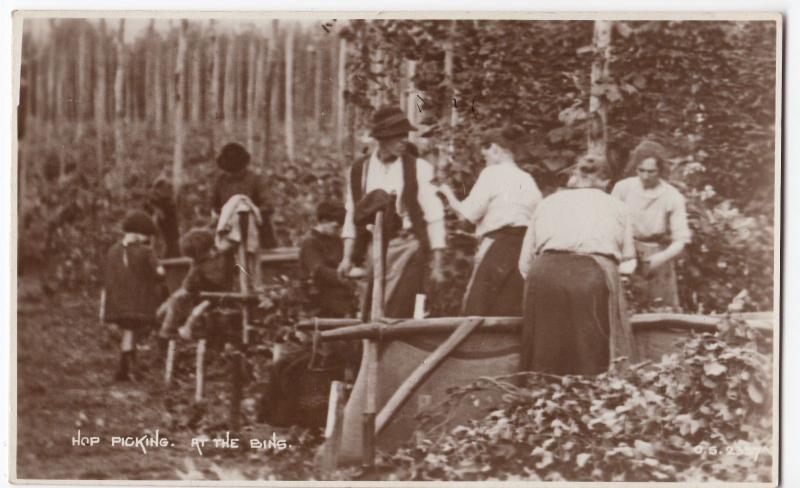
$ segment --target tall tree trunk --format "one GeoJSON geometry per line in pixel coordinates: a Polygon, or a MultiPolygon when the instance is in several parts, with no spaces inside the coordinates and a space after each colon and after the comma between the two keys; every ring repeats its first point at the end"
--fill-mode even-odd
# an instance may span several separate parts
{"type": "Polygon", "coordinates": [[[161,47],[157,45],[155,29],[155,19],[151,19],[148,26],[145,53],[145,67],[144,71],[145,81],[145,117],[148,128],[152,129],[155,118],[156,107],[155,94],[155,78],[154,69],[156,64],[155,60],[161,47]]]}
{"type": "Polygon", "coordinates": [[[285,136],[287,155],[290,162],[294,162],[294,146],[293,93],[294,36],[294,26],[290,23],[287,27],[285,53],[285,136]]]}
{"type": "Polygon", "coordinates": [[[317,42],[313,52],[314,74],[314,92],[313,115],[313,124],[314,138],[317,139],[320,137],[322,124],[322,86],[323,82],[322,75],[322,56],[323,52],[318,42],[317,42]]]}
{"type": "Polygon", "coordinates": [[[106,28],[104,19],[100,19],[98,35],[98,39],[95,46],[96,54],[95,112],[94,116],[96,132],[96,154],[98,175],[102,175],[104,170],[105,160],[103,143],[106,125],[106,88],[107,84],[106,63],[106,53],[105,49],[106,39],[106,28]]]}
{"type": "Polygon", "coordinates": [[[173,79],[175,95],[174,109],[175,131],[175,138],[172,173],[173,184],[176,194],[180,194],[180,190],[183,183],[184,141],[184,126],[185,70],[187,43],[188,20],[184,19],[181,22],[174,76],[173,79]]]}
{"type": "Polygon", "coordinates": [[[259,40],[255,36],[251,39],[249,49],[247,77],[247,98],[249,106],[247,110],[247,148],[251,155],[255,155],[255,126],[258,109],[256,102],[256,80],[258,68],[260,52],[259,40]]]}
{"type": "Polygon", "coordinates": [[[271,147],[273,127],[277,124],[278,86],[277,45],[279,22],[277,19],[273,19],[269,34],[269,44],[267,52],[267,59],[265,63],[265,78],[266,84],[265,88],[264,129],[263,156],[263,164],[269,164],[271,157],[271,147]]]}
{"type": "Polygon", "coordinates": [[[195,45],[192,51],[191,65],[192,67],[189,83],[191,87],[191,119],[193,123],[197,124],[201,121],[202,97],[201,83],[203,74],[202,63],[203,35],[197,37],[195,45]]]}
{"type": "Polygon", "coordinates": [[[159,38],[158,44],[160,44],[153,54],[153,95],[154,121],[155,127],[158,135],[162,132],[164,123],[164,94],[165,96],[163,71],[164,67],[163,59],[164,55],[164,42],[159,38]]]}
{"type": "Polygon", "coordinates": [[[337,68],[336,119],[336,140],[340,154],[344,154],[344,147],[346,131],[345,104],[345,99],[344,95],[347,88],[346,83],[346,70],[347,48],[347,40],[341,39],[339,45],[339,52],[337,68]]]}
{"type": "Polygon", "coordinates": [[[88,31],[83,24],[81,24],[78,41],[77,86],[77,104],[76,139],[79,140],[83,138],[84,134],[84,129],[85,115],[90,106],[88,91],[89,87],[87,72],[88,68],[88,40],[87,42],[88,31]]]}
{"type": "Polygon", "coordinates": [[[225,60],[224,100],[223,106],[224,110],[223,116],[226,134],[226,138],[230,138],[233,133],[233,128],[235,113],[235,66],[235,38],[232,34],[228,39],[227,52],[225,60]]]}
{"type": "Polygon", "coordinates": [[[210,139],[210,150],[213,155],[216,150],[216,140],[217,128],[220,118],[219,102],[220,98],[220,94],[221,46],[219,36],[217,32],[215,20],[211,19],[209,25],[212,64],[207,115],[208,119],[210,139]]]}
{"type": "Polygon", "coordinates": [[[117,59],[117,63],[114,87],[115,109],[114,134],[115,144],[115,160],[118,165],[123,162],[125,147],[123,135],[124,109],[124,103],[123,94],[125,69],[124,28],[124,19],[120,19],[118,31],[115,40],[117,59]]]}
{"type": "Polygon", "coordinates": [[[598,20],[594,24],[594,32],[593,43],[595,52],[591,69],[591,85],[589,105],[589,111],[590,115],[587,138],[587,148],[589,152],[598,156],[605,160],[607,156],[607,104],[602,94],[601,84],[610,82],[610,53],[611,45],[612,21],[598,20]]]}
{"type": "Polygon", "coordinates": [[[59,59],[56,48],[57,40],[57,28],[55,19],[49,19],[50,32],[52,36],[50,45],[48,49],[47,58],[48,73],[47,78],[48,117],[50,121],[56,124],[57,129],[58,125],[57,119],[59,114],[58,108],[57,91],[57,79],[59,59]]]}
{"type": "MultiPolygon", "coordinates": [[[[259,45],[258,54],[255,69],[254,83],[255,85],[253,111],[252,115],[253,125],[253,132],[256,133],[257,124],[264,116],[267,85],[267,72],[268,68],[264,65],[268,62],[268,46],[265,40],[260,40],[259,45]]],[[[263,154],[264,144],[258,144],[253,140],[254,145],[253,154],[257,161],[263,161],[263,154]]]]}
{"type": "MultiPolygon", "coordinates": [[[[419,93],[416,88],[414,81],[416,70],[416,61],[410,60],[406,60],[406,77],[408,81],[408,92],[405,109],[407,118],[412,125],[416,126],[418,122],[421,108],[423,110],[423,101],[418,97],[419,93]]],[[[416,143],[418,139],[418,134],[415,132],[410,132],[409,137],[412,142],[416,143]]]]}

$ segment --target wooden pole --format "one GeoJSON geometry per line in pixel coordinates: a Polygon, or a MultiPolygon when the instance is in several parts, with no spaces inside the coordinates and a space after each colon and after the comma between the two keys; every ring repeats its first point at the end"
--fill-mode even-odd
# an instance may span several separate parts
{"type": "MultiPolygon", "coordinates": [[[[242,397],[244,369],[244,352],[249,341],[249,317],[248,304],[243,302],[241,306],[242,319],[242,337],[240,346],[235,348],[231,355],[232,383],[231,388],[230,421],[230,425],[233,430],[238,430],[240,426],[240,408],[242,397]]],[[[239,266],[240,292],[246,295],[250,293],[250,285],[248,273],[247,246],[249,227],[249,211],[238,211],[241,240],[239,244],[238,255],[239,266]]]]}
{"type": "Polygon", "coordinates": [[[123,125],[124,113],[124,105],[123,94],[126,57],[124,46],[124,32],[125,20],[120,18],[116,39],[117,65],[114,84],[115,116],[114,124],[115,146],[115,160],[118,165],[123,161],[125,149],[123,125]]]}
{"type": "Polygon", "coordinates": [[[201,339],[197,342],[196,357],[196,379],[195,402],[201,402],[203,398],[204,388],[204,361],[206,349],[206,339],[201,339]]]}
{"type": "Polygon", "coordinates": [[[176,350],[176,340],[171,338],[168,342],[167,354],[165,366],[165,372],[164,381],[166,385],[170,385],[172,380],[174,363],[175,356],[176,350]]]}
{"type": "Polygon", "coordinates": [[[449,337],[436,348],[408,377],[393,394],[377,416],[375,430],[377,434],[386,426],[397,411],[405,402],[428,375],[437,368],[439,364],[467,338],[484,320],[480,317],[469,317],[462,322],[449,337]]]}
{"type": "Polygon", "coordinates": [[[106,125],[106,105],[105,107],[107,78],[106,74],[105,27],[105,19],[100,19],[98,38],[95,46],[96,52],[96,69],[94,113],[96,136],[96,149],[97,168],[98,176],[102,175],[105,166],[103,142],[106,125]]]}
{"type": "Polygon", "coordinates": [[[212,51],[212,64],[210,84],[208,96],[209,104],[207,115],[209,125],[210,143],[211,154],[215,154],[216,142],[217,127],[220,117],[219,103],[220,95],[220,83],[221,56],[220,52],[221,46],[214,19],[210,19],[210,29],[209,27],[211,38],[210,43],[212,51]]]}
{"type": "Polygon", "coordinates": [[[294,121],[293,114],[294,110],[293,87],[294,43],[294,27],[290,22],[287,27],[285,46],[285,109],[284,124],[285,136],[287,156],[290,162],[294,161],[295,154],[294,147],[294,121]]]}
{"type": "Polygon", "coordinates": [[[175,98],[174,109],[175,136],[172,173],[173,187],[176,194],[180,194],[180,190],[183,183],[184,139],[185,141],[184,118],[185,88],[185,70],[187,43],[188,20],[183,19],[181,23],[177,56],[176,64],[173,81],[175,98]]]}
{"type": "MultiPolygon", "coordinates": [[[[362,465],[367,470],[374,469],[376,421],[378,378],[378,343],[374,340],[365,339],[364,346],[366,357],[366,391],[363,418],[363,437],[362,444],[363,448],[362,465]]],[[[384,248],[383,243],[384,211],[379,211],[376,215],[373,230],[373,284],[371,308],[371,320],[380,320],[384,314],[384,248]]]]}
{"type": "Polygon", "coordinates": [[[345,383],[338,381],[333,381],[331,385],[325,434],[326,441],[322,448],[322,455],[319,466],[323,479],[327,478],[330,473],[335,470],[338,464],[338,453],[342,435],[342,428],[346,398],[345,391],[345,383]]]}

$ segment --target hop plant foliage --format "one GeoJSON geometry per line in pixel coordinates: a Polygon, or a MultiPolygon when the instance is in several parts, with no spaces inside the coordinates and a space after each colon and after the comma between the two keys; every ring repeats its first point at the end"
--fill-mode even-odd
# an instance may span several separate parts
{"type": "Polygon", "coordinates": [[[772,461],[772,373],[771,340],[743,323],[728,320],[718,335],[700,334],[687,341],[680,352],[665,356],[661,361],[623,368],[619,362],[607,373],[594,377],[570,376],[561,377],[538,373],[524,373],[498,378],[482,378],[472,385],[454,389],[436,414],[425,420],[431,426],[470,393],[493,388],[503,392],[503,401],[483,418],[441,433],[432,427],[418,444],[381,456],[379,465],[388,479],[421,480],[667,481],[770,481],[772,461]]]}

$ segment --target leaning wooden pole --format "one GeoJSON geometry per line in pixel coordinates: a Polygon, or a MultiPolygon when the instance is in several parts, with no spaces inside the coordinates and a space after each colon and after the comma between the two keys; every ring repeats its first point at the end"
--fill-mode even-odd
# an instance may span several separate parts
{"type": "MultiPolygon", "coordinates": [[[[363,415],[362,464],[366,470],[374,469],[378,374],[378,344],[376,340],[364,339],[364,349],[366,356],[366,390],[364,411],[363,415]]],[[[384,214],[382,210],[376,214],[373,232],[373,287],[371,300],[371,320],[380,320],[384,315],[384,251],[383,240],[384,214]]]]}

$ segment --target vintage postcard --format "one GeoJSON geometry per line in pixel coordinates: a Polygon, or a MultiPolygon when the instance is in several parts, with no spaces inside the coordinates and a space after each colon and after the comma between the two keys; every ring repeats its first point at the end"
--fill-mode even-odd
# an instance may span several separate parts
{"type": "Polygon", "coordinates": [[[16,242],[12,337],[11,479],[17,483],[220,484],[427,482],[645,483],[774,486],[778,481],[780,294],[782,15],[775,13],[451,13],[79,12],[17,11],[14,16],[16,242]]]}

